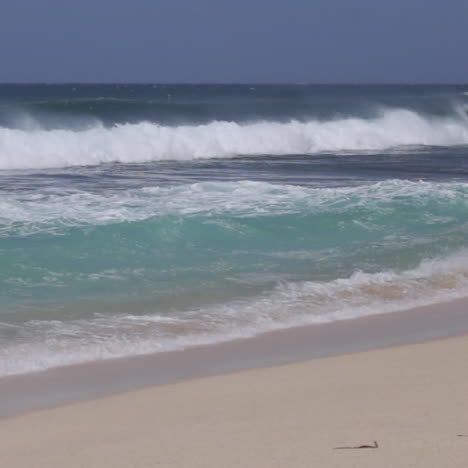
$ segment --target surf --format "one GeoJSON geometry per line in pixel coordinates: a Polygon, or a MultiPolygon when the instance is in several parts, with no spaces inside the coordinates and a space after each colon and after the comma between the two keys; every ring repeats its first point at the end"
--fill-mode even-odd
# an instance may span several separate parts
{"type": "Polygon", "coordinates": [[[367,119],[355,117],[304,121],[293,120],[286,122],[264,121],[249,122],[215,121],[200,125],[167,126],[149,122],[142,122],[134,124],[120,124],[109,127],[99,124],[85,130],[61,129],[56,130],[5,128],[0,128],[0,170],[56,168],[76,166],[93,166],[108,163],[141,163],[153,161],[187,161],[201,159],[267,155],[282,156],[302,154],[311,156],[322,153],[381,151],[409,147],[434,146],[459,146],[468,144],[468,123],[460,114],[450,117],[435,117],[404,109],[388,109],[382,111],[379,117],[367,119]]]}
{"type": "Polygon", "coordinates": [[[94,307],[94,317],[68,320],[30,320],[21,324],[0,323],[0,333],[18,334],[15,340],[0,348],[0,376],[20,374],[101,359],[107,359],[186,349],[195,346],[255,336],[265,332],[310,324],[319,324],[405,310],[410,308],[440,303],[468,296],[468,273],[467,266],[468,252],[464,250],[450,256],[424,260],[413,269],[399,271],[390,270],[373,273],[358,271],[349,276],[327,281],[282,282],[271,290],[252,298],[171,311],[170,315],[157,313],[129,314],[101,314],[97,303],[94,307]]]}

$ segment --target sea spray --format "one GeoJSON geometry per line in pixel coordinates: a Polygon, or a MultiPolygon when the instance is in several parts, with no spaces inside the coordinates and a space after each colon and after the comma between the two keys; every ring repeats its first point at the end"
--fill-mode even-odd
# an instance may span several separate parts
{"type": "Polygon", "coordinates": [[[468,126],[465,120],[459,117],[443,118],[421,115],[410,110],[395,109],[384,111],[381,116],[373,119],[349,118],[324,121],[314,120],[306,122],[292,121],[285,123],[270,121],[246,123],[217,121],[201,125],[163,126],[154,123],[120,124],[110,128],[100,125],[83,131],[65,130],[28,130],[0,128],[0,169],[24,169],[95,165],[114,162],[129,163],[168,160],[183,161],[212,158],[228,158],[239,156],[274,155],[280,156],[300,154],[311,155],[327,152],[364,151],[380,151],[408,146],[445,146],[468,145],[468,126]]]}

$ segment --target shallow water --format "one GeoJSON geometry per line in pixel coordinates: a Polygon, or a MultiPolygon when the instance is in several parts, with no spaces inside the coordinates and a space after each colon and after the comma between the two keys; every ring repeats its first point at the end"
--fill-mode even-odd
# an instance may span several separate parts
{"type": "Polygon", "coordinates": [[[119,86],[1,86],[0,98],[0,376],[104,358],[149,353],[257,334],[261,331],[393,311],[468,295],[468,164],[467,87],[429,86],[119,86]]]}

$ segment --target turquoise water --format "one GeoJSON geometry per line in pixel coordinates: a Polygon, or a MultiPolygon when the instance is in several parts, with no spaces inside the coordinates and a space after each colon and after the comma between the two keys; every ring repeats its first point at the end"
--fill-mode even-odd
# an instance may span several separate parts
{"type": "Polygon", "coordinates": [[[0,375],[20,373],[78,362],[168,350],[255,334],[268,330],[309,323],[319,323],[403,309],[414,306],[468,295],[468,123],[465,112],[468,87],[178,86],[62,86],[0,86],[0,375]]]}

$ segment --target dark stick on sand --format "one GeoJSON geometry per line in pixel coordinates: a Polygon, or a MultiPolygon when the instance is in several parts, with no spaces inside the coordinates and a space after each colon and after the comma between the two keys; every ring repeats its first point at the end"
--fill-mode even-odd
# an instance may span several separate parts
{"type": "Polygon", "coordinates": [[[352,446],[348,446],[336,447],[333,449],[374,449],[379,447],[379,446],[376,440],[373,445],[368,445],[352,446]]]}
{"type": "Polygon", "coordinates": [[[468,434],[457,434],[457,437],[468,437],[468,434]]]}

